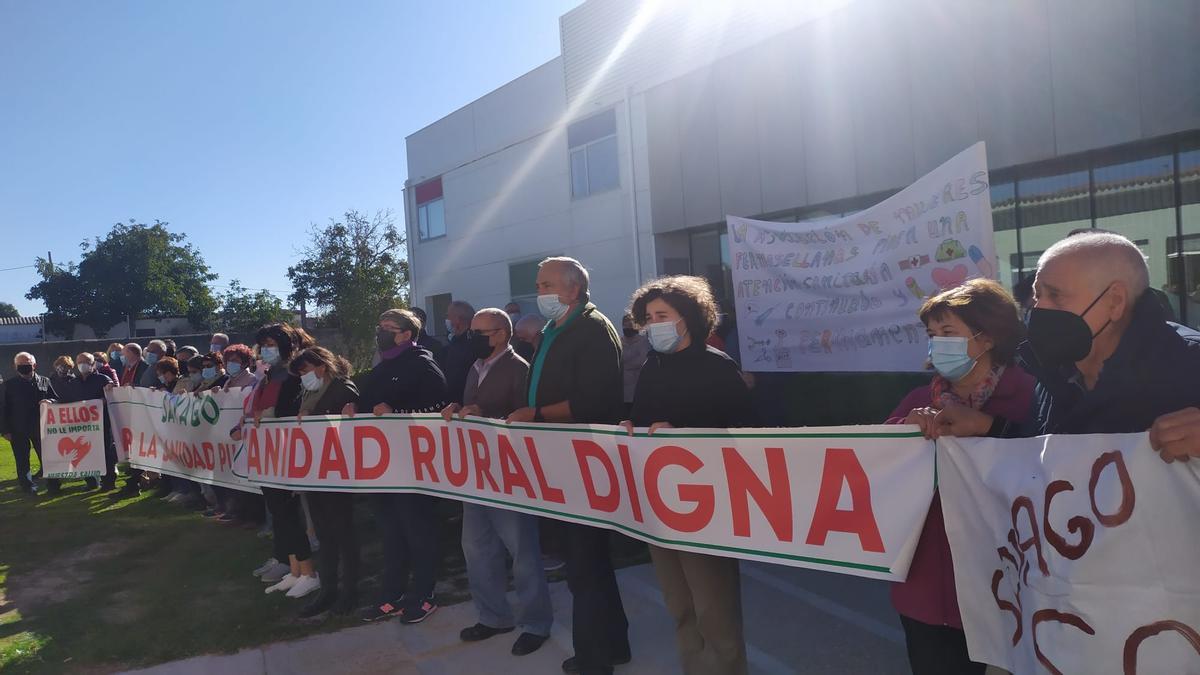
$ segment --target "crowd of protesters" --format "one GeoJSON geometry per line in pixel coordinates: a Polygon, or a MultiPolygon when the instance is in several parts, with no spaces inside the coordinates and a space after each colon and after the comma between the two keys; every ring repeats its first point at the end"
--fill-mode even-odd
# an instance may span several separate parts
{"type": "MultiPolygon", "coordinates": [[[[3,383],[2,430],[13,446],[22,491],[36,490],[28,453],[39,452],[38,402],[100,399],[108,386],[150,387],[185,396],[218,389],[245,391],[246,424],[274,417],[439,412],[447,419],[473,415],[516,423],[600,423],[642,428],[764,426],[752,398],[753,379],[720,346],[718,305],[704,278],[672,275],[651,281],[634,292],[620,333],[590,300],[588,271],[574,258],[544,259],[536,276],[539,316],[522,316],[519,304],[478,310],[458,300],[447,308],[445,346],[429,335],[420,309],[389,309],[378,318],[376,365],[355,384],[347,362],[297,327],[277,323],[258,330],[253,345],[233,344],[217,333],[205,351],[156,339],[145,345],[112,343],[107,351],[56,358],[50,378],[40,375],[32,354],[17,354],[14,376],[3,383]]],[[[1045,252],[1021,305],[996,282],[977,278],[926,299],[918,314],[928,331],[931,381],[903,398],[887,421],[917,425],[927,435],[1018,437],[1045,433],[1150,432],[1151,443],[1167,462],[1200,455],[1200,334],[1168,321],[1148,282],[1146,263],[1137,247],[1121,235],[1094,230],[1071,235],[1045,252]]],[[[122,489],[116,490],[116,452],[110,438],[106,446],[107,472],[87,484],[122,500],[153,484],[159,495],[228,522],[265,520],[273,542],[272,557],[254,572],[271,592],[311,598],[299,612],[305,617],[358,611],[364,622],[396,617],[403,623],[419,623],[438,609],[435,591],[440,554],[437,498],[416,494],[355,494],[262,489],[262,497],[131,470],[122,489]],[[353,517],[355,500],[368,502],[382,542],[381,595],[359,608],[359,541],[353,517]]],[[[478,622],[461,630],[462,641],[478,641],[519,630],[511,651],[518,657],[536,651],[548,639],[553,621],[538,517],[512,511],[464,503],[461,542],[478,622]],[[508,602],[509,558],[516,605],[508,602]]],[[[683,670],[688,674],[747,673],[738,560],[650,546],[650,553],[675,630],[683,670]]],[[[893,601],[903,628],[914,673],[982,673],[967,653],[940,499],[935,495],[906,581],[893,585],[893,601]]],[[[631,660],[629,627],[610,555],[608,530],[576,524],[558,525],[572,606],[573,656],[561,665],[565,673],[606,673],[631,660]]],[[[61,489],[47,479],[47,493],[61,489]]]]}

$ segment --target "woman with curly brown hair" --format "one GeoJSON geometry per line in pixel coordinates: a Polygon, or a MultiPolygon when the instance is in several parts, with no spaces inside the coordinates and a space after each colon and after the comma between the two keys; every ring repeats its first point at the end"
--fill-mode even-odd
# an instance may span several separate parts
{"type": "MultiPolygon", "coordinates": [[[[640,371],[633,398],[630,420],[623,423],[632,433],[633,427],[649,427],[649,434],[671,427],[730,428],[754,426],[757,421],[749,391],[736,364],[726,354],[705,343],[717,323],[718,307],[707,280],[692,276],[670,276],[650,281],[634,293],[630,312],[636,325],[644,328],[652,349],[640,371]]],[[[684,672],[689,675],[706,674],[739,675],[747,672],[746,651],[743,637],[739,566],[737,559],[649,546],[668,610],[676,623],[676,637],[684,672]]]]}

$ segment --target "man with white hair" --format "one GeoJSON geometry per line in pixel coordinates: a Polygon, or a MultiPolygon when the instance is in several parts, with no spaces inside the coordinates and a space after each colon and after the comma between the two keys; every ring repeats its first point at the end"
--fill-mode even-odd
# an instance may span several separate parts
{"type": "Polygon", "coordinates": [[[159,386],[158,375],[154,367],[158,360],[167,354],[167,345],[163,340],[155,339],[149,342],[142,355],[147,367],[136,385],[146,388],[155,388],[159,386]]]}
{"type": "Polygon", "coordinates": [[[1150,432],[1151,444],[1167,462],[1200,455],[1200,333],[1166,321],[1161,306],[1149,288],[1149,274],[1142,252],[1126,237],[1110,232],[1086,232],[1071,236],[1053,245],[1040,258],[1034,286],[1035,303],[1029,314],[1028,340],[1019,349],[1023,366],[1038,379],[1035,402],[1034,428],[1019,432],[1006,421],[960,406],[947,406],[937,417],[940,434],[962,436],[1012,436],[1019,435],[1150,432]]]}
{"type": "Polygon", "coordinates": [[[211,337],[208,352],[213,353],[223,353],[224,349],[229,346],[230,340],[227,334],[221,333],[214,333],[211,337]]]}
{"type": "Polygon", "coordinates": [[[19,352],[14,358],[13,364],[18,376],[3,381],[2,386],[4,390],[3,399],[5,404],[0,419],[0,434],[11,443],[15,461],[18,481],[21,492],[34,495],[37,487],[30,478],[30,448],[35,452],[41,462],[40,415],[40,401],[58,398],[49,379],[36,373],[36,358],[28,352],[19,352]]]}
{"type": "MultiPolygon", "coordinates": [[[[624,416],[620,339],[611,322],[589,301],[589,274],[575,258],[555,257],[541,261],[536,279],[538,309],[548,321],[542,331],[540,343],[531,365],[526,405],[507,416],[510,423],[547,422],[617,424],[624,416]]],[[[573,597],[572,620],[574,655],[563,663],[562,668],[566,673],[611,674],[613,666],[629,662],[631,657],[626,617],[611,561],[607,530],[574,524],[566,526],[566,556],[569,589],[573,597]]]]}

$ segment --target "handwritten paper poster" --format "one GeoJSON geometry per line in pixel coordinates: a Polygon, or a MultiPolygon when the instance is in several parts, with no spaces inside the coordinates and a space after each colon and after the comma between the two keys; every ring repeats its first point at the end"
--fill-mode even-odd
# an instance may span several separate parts
{"type": "Polygon", "coordinates": [[[997,278],[985,145],[980,141],[881,204],[844,218],[813,223],[776,223],[729,216],[730,251],[743,366],[748,371],[847,371],[870,372],[922,370],[927,354],[927,338],[917,314],[924,299],[976,277],[997,278]]]}

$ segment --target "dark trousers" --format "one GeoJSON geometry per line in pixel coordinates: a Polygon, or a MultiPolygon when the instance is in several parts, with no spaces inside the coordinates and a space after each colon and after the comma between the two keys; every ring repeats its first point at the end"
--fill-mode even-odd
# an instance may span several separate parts
{"type": "MultiPolygon", "coordinates": [[[[40,435],[25,435],[14,433],[11,436],[11,445],[15,460],[17,476],[19,483],[23,488],[32,485],[28,475],[30,471],[30,448],[36,453],[40,465],[42,456],[41,449],[40,435]]],[[[40,468],[36,477],[42,474],[40,468]]]]}
{"type": "Polygon", "coordinates": [[[318,556],[319,573],[323,589],[327,592],[337,592],[339,585],[339,567],[342,574],[342,587],[345,593],[352,596],[356,593],[359,570],[359,546],[354,527],[354,502],[352,493],[322,492],[309,492],[308,497],[309,508],[320,545],[318,556]]]}
{"type": "Polygon", "coordinates": [[[262,487],[263,495],[272,517],[274,556],[279,562],[287,564],[290,556],[294,556],[300,561],[308,560],[312,555],[301,509],[299,497],[291,491],[262,487]]]}
{"type": "Polygon", "coordinates": [[[105,458],[105,462],[106,468],[104,476],[105,483],[114,482],[116,477],[117,451],[115,444],[106,429],[105,458]]]}
{"type": "Polygon", "coordinates": [[[436,519],[437,498],[418,494],[381,494],[372,496],[371,504],[382,539],[384,564],[381,602],[394,602],[403,596],[405,609],[417,608],[424,601],[433,597],[439,553],[439,530],[436,519]]]}
{"type": "Polygon", "coordinates": [[[987,665],[973,662],[969,659],[964,630],[951,627],[927,624],[900,614],[901,623],[904,630],[908,655],[911,669],[914,675],[984,675],[987,665]]]}
{"type": "Polygon", "coordinates": [[[609,553],[609,530],[573,524],[567,525],[566,558],[568,587],[573,597],[573,645],[577,662],[581,670],[606,669],[614,662],[627,660],[630,655],[628,636],[628,625],[609,553]]]}

